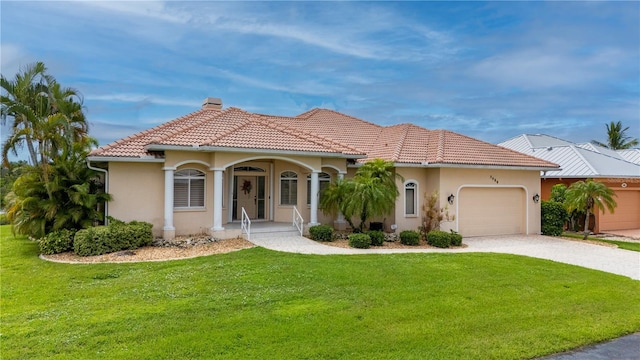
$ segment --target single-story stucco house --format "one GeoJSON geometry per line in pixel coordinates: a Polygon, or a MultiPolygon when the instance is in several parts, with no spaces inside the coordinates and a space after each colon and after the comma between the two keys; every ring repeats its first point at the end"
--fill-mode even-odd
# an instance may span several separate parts
{"type": "Polygon", "coordinates": [[[360,164],[376,157],[395,162],[395,171],[404,178],[397,183],[400,192],[394,212],[380,219],[386,230],[417,229],[420,225],[424,195],[438,189],[440,205],[447,207],[456,220],[442,226],[458,231],[464,236],[507,234],[536,234],[540,232],[540,171],[550,171],[559,168],[556,164],[446,130],[430,130],[411,124],[402,124],[384,127],[331,110],[313,109],[293,117],[256,114],[232,107],[223,109],[221,99],[207,98],[200,110],[94,150],[89,157],[90,165],[104,170],[112,200],[108,205],[108,215],[125,221],[140,220],[152,223],[155,235],[170,238],[179,235],[209,232],[218,237],[238,236],[237,224],[244,210],[252,221],[291,222],[295,205],[307,226],[321,223],[344,227],[344,219],[330,217],[318,209],[319,193],[334,179],[352,177],[360,164]]]}
{"type": "Polygon", "coordinates": [[[616,195],[617,206],[613,214],[607,211],[603,213],[597,209],[590,222],[590,229],[595,233],[619,230],[640,229],[640,162],[634,163],[640,159],[640,150],[634,149],[616,151],[590,143],[574,143],[544,134],[523,134],[506,140],[499,145],[545,160],[560,164],[561,170],[541,174],[541,198],[547,201],[550,197],[552,187],[557,184],[563,184],[568,187],[575,182],[590,178],[603,183],[613,190],[616,195]]]}

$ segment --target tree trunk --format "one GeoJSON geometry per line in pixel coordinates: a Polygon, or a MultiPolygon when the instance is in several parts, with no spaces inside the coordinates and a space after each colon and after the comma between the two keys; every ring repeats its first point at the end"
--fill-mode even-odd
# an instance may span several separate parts
{"type": "Polygon", "coordinates": [[[584,229],[584,235],[583,240],[587,240],[589,233],[589,225],[590,215],[590,211],[587,207],[586,212],[585,222],[584,229]]]}
{"type": "Polygon", "coordinates": [[[37,155],[31,139],[30,138],[26,138],[25,141],[27,145],[28,150],[32,163],[32,165],[37,167],[38,165],[39,164],[37,155]]]}

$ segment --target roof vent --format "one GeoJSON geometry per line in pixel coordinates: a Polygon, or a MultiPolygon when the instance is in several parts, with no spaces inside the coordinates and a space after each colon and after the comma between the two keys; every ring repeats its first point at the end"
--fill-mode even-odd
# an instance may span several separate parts
{"type": "Polygon", "coordinates": [[[550,145],[548,148],[547,146],[547,151],[551,151],[553,149],[550,145]]]}
{"type": "Polygon", "coordinates": [[[222,109],[222,100],[219,98],[217,98],[208,97],[204,99],[202,108],[205,109],[222,109]]]}

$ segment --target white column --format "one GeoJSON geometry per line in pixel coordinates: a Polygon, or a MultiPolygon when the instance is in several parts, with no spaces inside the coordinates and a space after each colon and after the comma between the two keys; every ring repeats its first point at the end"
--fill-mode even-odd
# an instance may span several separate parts
{"type": "Polygon", "coordinates": [[[279,180],[275,178],[274,171],[274,164],[270,162],[269,167],[269,219],[270,221],[274,221],[274,193],[275,195],[274,189],[275,183],[279,180]]]}
{"type": "Polygon", "coordinates": [[[174,168],[164,168],[165,173],[164,188],[164,218],[163,237],[167,240],[171,240],[175,235],[175,228],[173,224],[174,188],[174,168]]]}
{"type": "Polygon", "coordinates": [[[233,166],[232,166],[228,168],[229,177],[228,175],[228,191],[227,204],[228,212],[227,210],[228,216],[228,223],[231,223],[233,220],[233,202],[234,180],[234,170],[233,166]]]}
{"type": "MultiPolygon", "coordinates": [[[[338,211],[337,218],[335,222],[334,223],[334,228],[337,230],[345,230],[346,228],[346,222],[344,216],[341,211],[338,211]]],[[[344,179],[344,174],[342,173],[338,173],[338,178],[340,181],[344,179]]]]}
{"type": "Polygon", "coordinates": [[[319,178],[319,172],[313,171],[311,174],[311,194],[310,215],[310,219],[309,226],[319,225],[317,215],[318,206],[319,178]]]}
{"type": "Polygon", "coordinates": [[[213,225],[212,230],[214,231],[225,230],[222,226],[222,207],[223,185],[223,170],[219,169],[214,169],[214,188],[213,211],[213,225]]]}

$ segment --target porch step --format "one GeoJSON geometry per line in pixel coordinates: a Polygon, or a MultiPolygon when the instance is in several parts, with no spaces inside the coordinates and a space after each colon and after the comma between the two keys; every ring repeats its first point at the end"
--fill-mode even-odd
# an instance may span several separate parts
{"type": "Polygon", "coordinates": [[[300,232],[296,228],[291,226],[292,227],[278,228],[268,228],[260,229],[260,228],[251,230],[251,238],[256,238],[279,237],[300,236],[300,232]]]}

